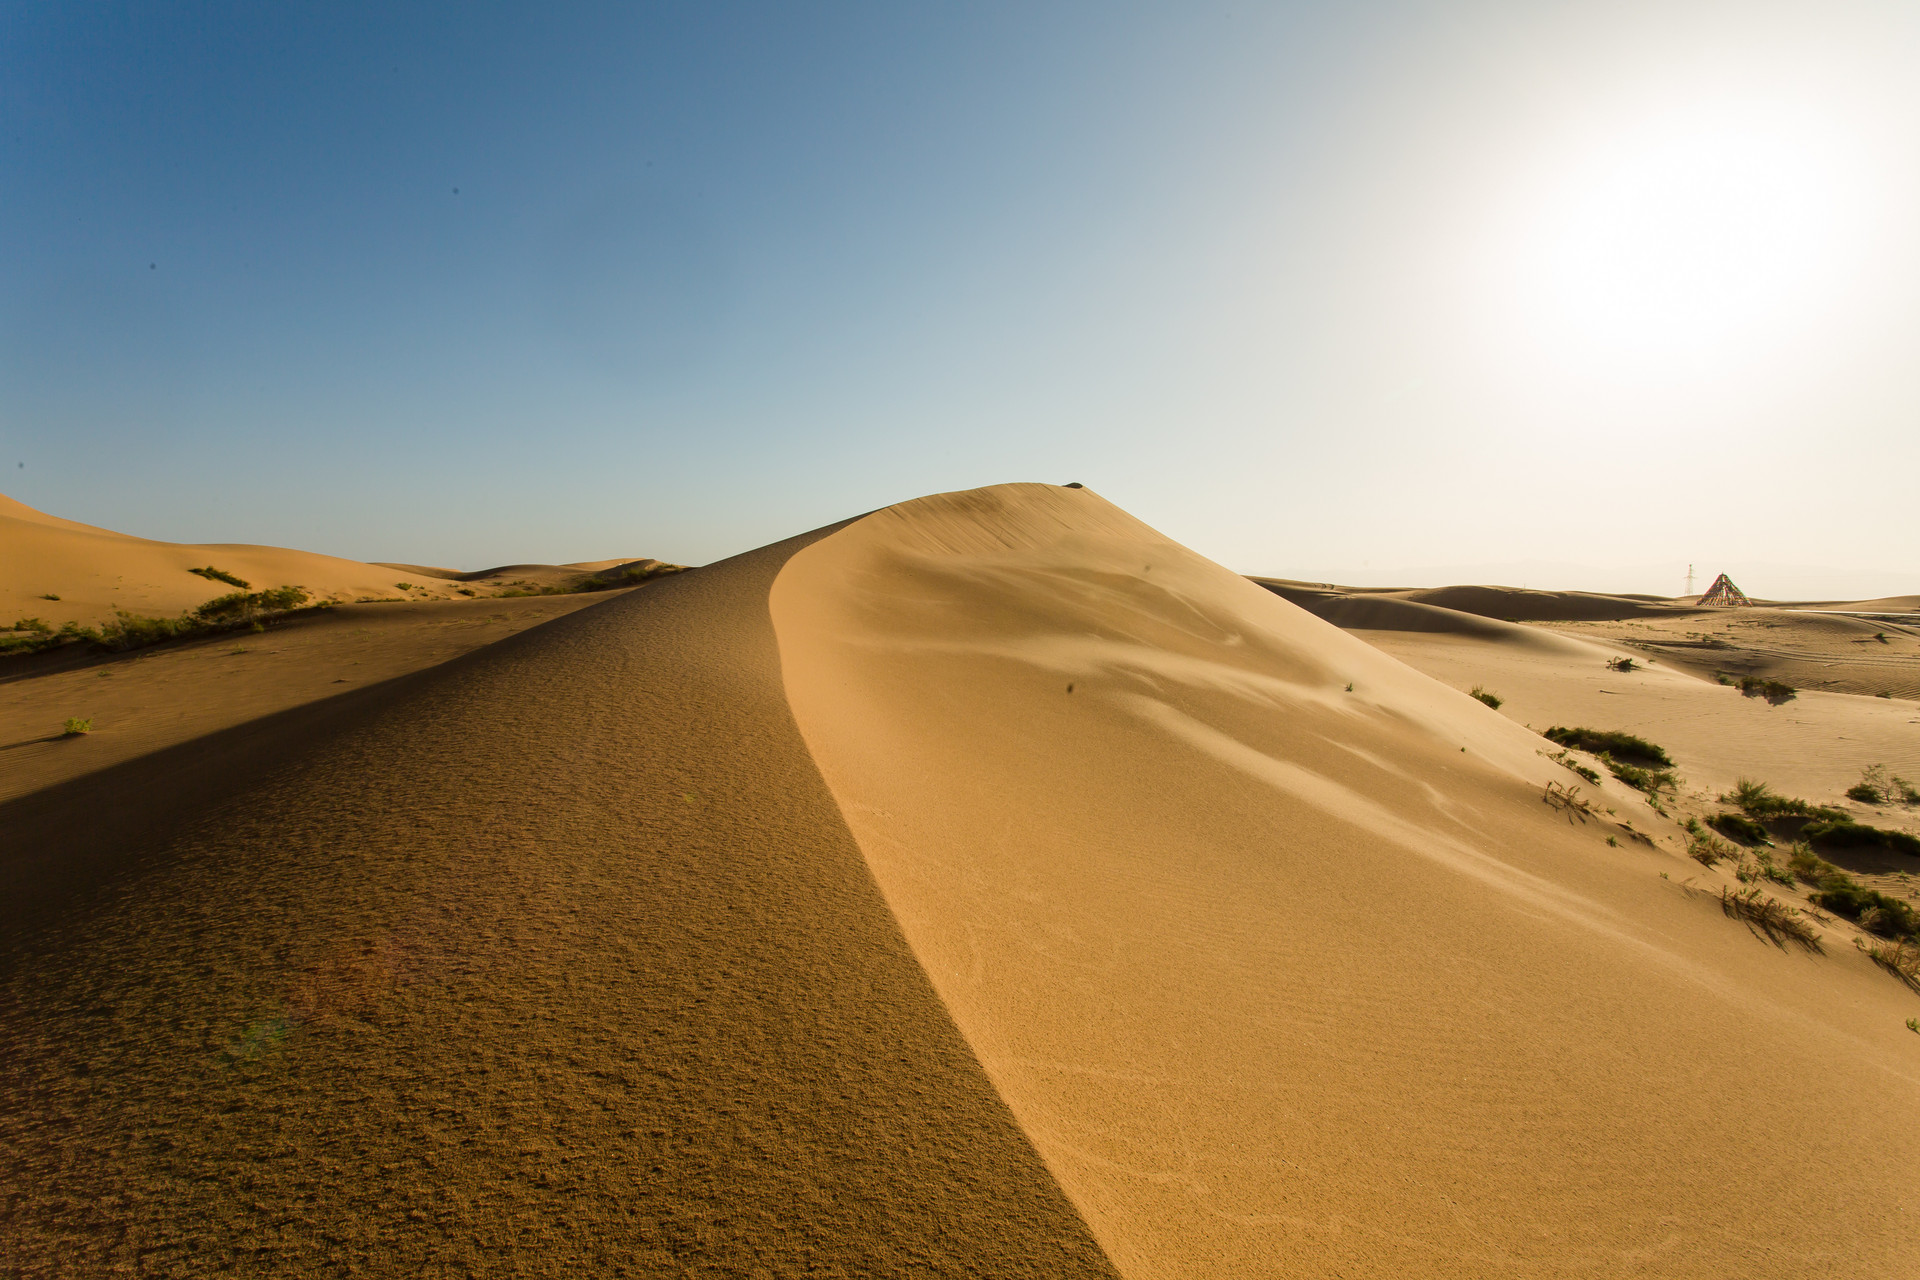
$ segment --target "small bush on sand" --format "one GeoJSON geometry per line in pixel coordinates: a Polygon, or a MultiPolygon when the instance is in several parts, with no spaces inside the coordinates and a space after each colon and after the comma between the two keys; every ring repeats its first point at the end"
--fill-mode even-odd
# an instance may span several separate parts
{"type": "Polygon", "coordinates": [[[1636,662],[1630,657],[1617,657],[1608,660],[1606,665],[1609,670],[1624,673],[1630,673],[1638,669],[1636,662]]]}
{"type": "Polygon", "coordinates": [[[191,568],[187,571],[211,581],[217,581],[246,591],[251,586],[248,582],[229,572],[210,566],[191,568]]]}
{"type": "Polygon", "coordinates": [[[1559,745],[1587,751],[1594,754],[1608,754],[1618,760],[1646,766],[1670,767],[1675,763],[1663,748],[1635,735],[1617,731],[1604,731],[1583,727],[1572,728],[1557,726],[1546,729],[1544,736],[1559,745]]]}
{"type": "Polygon", "coordinates": [[[92,720],[74,717],[65,720],[63,730],[63,737],[75,737],[84,735],[92,731],[92,720]]]}
{"type": "Polygon", "coordinates": [[[1664,792],[1677,792],[1679,777],[1671,770],[1659,770],[1647,768],[1617,760],[1610,753],[1602,752],[1599,757],[1601,761],[1615,777],[1630,786],[1647,794],[1650,799],[1656,799],[1664,792]]]}
{"type": "Polygon", "coordinates": [[[1729,887],[1721,891],[1722,910],[1730,917],[1739,919],[1777,945],[1782,946],[1790,939],[1812,950],[1819,950],[1819,934],[1798,909],[1789,906],[1756,887],[1738,890],[1729,887]]]}
{"type": "Polygon", "coordinates": [[[1738,686],[1745,697],[1761,697],[1770,705],[1780,705],[1795,698],[1797,694],[1797,689],[1780,681],[1748,675],[1741,678],[1738,686]]]}
{"type": "Polygon", "coordinates": [[[1884,765],[1874,764],[1863,770],[1861,780],[1849,788],[1846,793],[1846,797],[1857,802],[1879,805],[1886,800],[1892,788],[1884,765]]]}
{"type": "Polygon", "coordinates": [[[1481,686],[1477,685],[1470,691],[1472,697],[1494,710],[1498,710],[1503,703],[1503,699],[1497,695],[1481,686]]]}
{"type": "Polygon", "coordinates": [[[1706,821],[1711,826],[1723,834],[1751,845],[1763,845],[1771,843],[1766,830],[1760,823],[1740,813],[1718,813],[1709,816],[1706,821]]]}

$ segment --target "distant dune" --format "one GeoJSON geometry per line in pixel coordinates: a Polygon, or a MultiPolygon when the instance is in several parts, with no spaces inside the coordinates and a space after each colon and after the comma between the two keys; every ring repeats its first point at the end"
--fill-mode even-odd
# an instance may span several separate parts
{"type": "Polygon", "coordinates": [[[460,598],[459,586],[472,584],[467,594],[498,591],[520,583],[536,588],[580,578],[586,570],[630,563],[622,560],[568,566],[516,565],[475,573],[366,563],[296,550],[241,544],[176,544],[143,539],[47,515],[0,494],[0,627],[20,618],[39,617],[56,628],[68,621],[91,627],[111,619],[116,610],[151,616],[174,616],[238,588],[227,582],[194,574],[192,569],[215,568],[249,583],[253,590],[297,584],[319,600],[460,598]]]}
{"type": "MultiPolygon", "coordinates": [[[[1547,801],[1575,778],[1516,716],[1666,709],[1682,765],[1708,779],[1727,738],[1760,726],[1788,753],[1801,709],[1888,735],[1911,703],[1824,693],[1775,708],[1660,662],[1623,696],[1605,660],[1643,649],[1453,608],[1510,603],[1472,591],[1425,599],[1248,581],[1170,541],[1088,490],[1026,484],[927,497],[616,595],[442,661],[67,776],[0,803],[0,1185],[7,1202],[0,1266],[13,1274],[1129,1276],[1911,1276],[1920,1266],[1908,1200],[1920,1144],[1920,998],[1861,954],[1846,921],[1810,918],[1811,945],[1773,943],[1722,911],[1734,875],[1684,858],[1679,828],[1611,778],[1573,809],[1547,801]],[[1507,715],[1467,696],[1484,677],[1513,685],[1507,715]],[[1308,610],[1334,605],[1386,625],[1348,633],[1308,610]]],[[[374,567],[451,584],[450,570],[374,567]]]]}

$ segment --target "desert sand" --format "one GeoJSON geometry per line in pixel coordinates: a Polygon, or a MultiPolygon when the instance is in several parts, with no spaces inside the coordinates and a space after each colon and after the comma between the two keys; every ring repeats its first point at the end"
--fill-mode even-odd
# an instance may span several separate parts
{"type": "MultiPolygon", "coordinates": [[[[1674,823],[1609,779],[1588,816],[1542,803],[1569,775],[1527,723],[1605,718],[1672,747],[1695,799],[1748,770],[1821,800],[1867,761],[1913,761],[1913,702],[1827,692],[1772,707],[1667,662],[1623,676],[1604,668],[1628,641],[1482,617],[1443,601],[1395,600],[1354,633],[1170,541],[1089,491],[1027,484],[925,498],[546,617],[478,625],[496,601],[382,608],[444,611],[355,638],[349,619],[254,636],[281,654],[155,651],[135,750],[41,768],[0,800],[1,1266],[20,1274],[334,1275],[1911,1276],[1920,1266],[1911,1199],[1920,1139],[1920,997],[1861,955],[1845,920],[1819,921],[1815,947],[1775,944],[1721,911],[1730,876],[1684,858],[1674,823]],[[1509,698],[1498,712],[1465,694],[1477,683],[1509,698]]],[[[43,721],[88,681],[134,685],[132,657],[0,684],[43,721]]]]}
{"type": "Polygon", "coordinates": [[[301,586],[317,601],[408,600],[456,599],[513,589],[538,590],[596,570],[652,561],[608,560],[568,565],[512,565],[466,573],[453,569],[367,563],[282,548],[240,544],[176,544],[145,539],[51,516],[0,494],[0,545],[7,553],[0,561],[0,626],[24,618],[39,618],[56,628],[69,621],[90,627],[109,621],[116,612],[171,617],[239,588],[189,572],[197,568],[216,568],[244,581],[255,591],[288,585],[301,586]]]}

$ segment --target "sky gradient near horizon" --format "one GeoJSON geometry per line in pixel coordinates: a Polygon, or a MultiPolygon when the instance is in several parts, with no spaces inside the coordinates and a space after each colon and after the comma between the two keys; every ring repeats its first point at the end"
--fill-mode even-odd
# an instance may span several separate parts
{"type": "Polygon", "coordinates": [[[1688,562],[1772,597],[1920,592],[1920,360],[1920,7],[1883,0],[1529,4],[1374,0],[1335,4],[324,5],[0,6],[0,435],[7,494],[48,512],[153,538],[272,543],[360,558],[457,565],[648,555],[698,564],[918,494],[1013,480],[1081,481],[1202,553],[1242,572],[1371,583],[1531,577],[1530,585],[1678,593],[1688,562]]]}

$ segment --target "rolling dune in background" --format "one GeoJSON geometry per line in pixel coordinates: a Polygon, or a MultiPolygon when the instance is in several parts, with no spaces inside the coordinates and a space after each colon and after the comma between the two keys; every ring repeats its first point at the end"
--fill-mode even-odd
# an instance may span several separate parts
{"type": "Polygon", "coordinates": [[[1018,485],[912,501],[865,518],[796,554],[774,584],[773,607],[789,697],[805,737],[911,944],[987,1071],[1122,1273],[1129,1276],[1905,1275],[1920,1261],[1911,1218],[1920,1072],[1904,1019],[1914,998],[1833,935],[1823,955],[1771,947],[1722,915],[1717,898],[1679,887],[1695,864],[1557,817],[1541,800],[1542,781],[1558,775],[1533,734],[1156,534],[1089,492],[1018,485]]]}
{"type": "Polygon", "coordinates": [[[238,589],[230,584],[197,576],[190,569],[212,566],[241,578],[255,591],[287,585],[301,586],[318,600],[459,599],[458,584],[475,583],[491,592],[520,582],[539,588],[579,578],[589,571],[645,561],[612,560],[562,566],[514,565],[469,573],[429,567],[367,563],[285,548],[240,544],[178,544],[145,539],[50,516],[0,494],[0,606],[0,627],[22,618],[41,618],[56,628],[69,621],[90,627],[109,621],[118,610],[141,615],[172,616],[238,589]]]}

